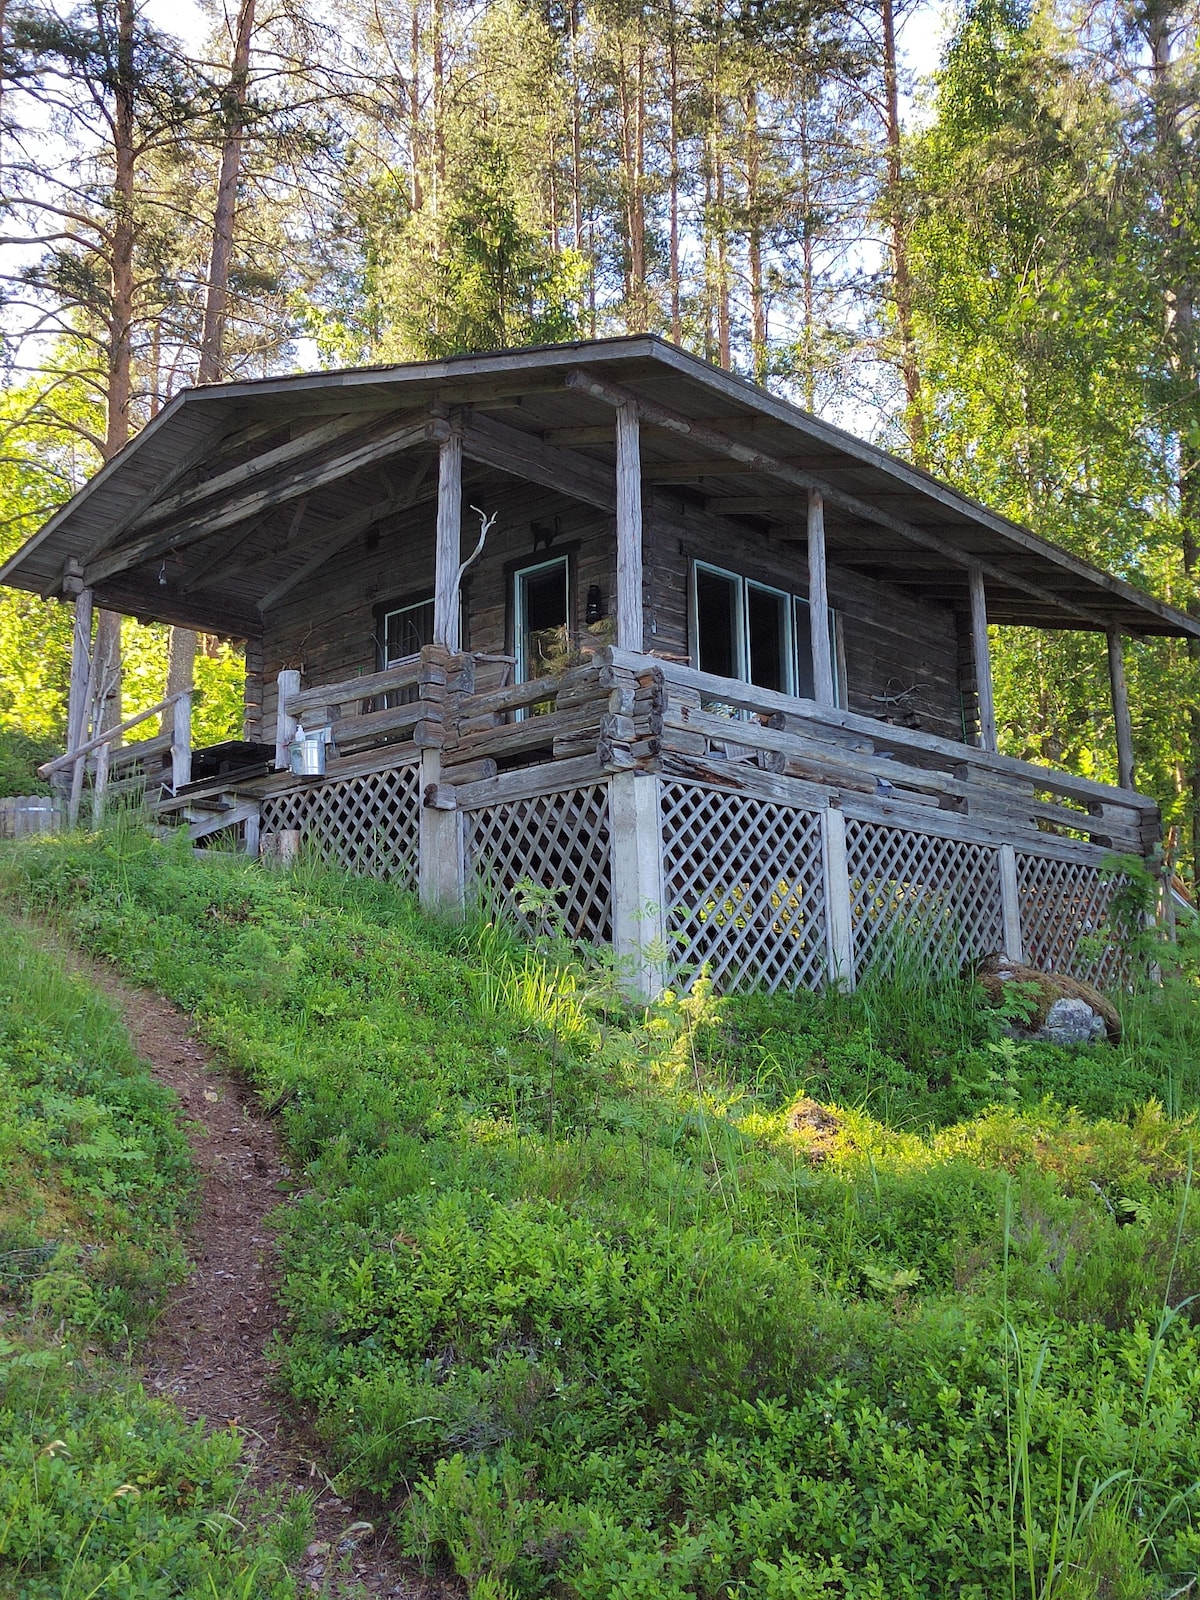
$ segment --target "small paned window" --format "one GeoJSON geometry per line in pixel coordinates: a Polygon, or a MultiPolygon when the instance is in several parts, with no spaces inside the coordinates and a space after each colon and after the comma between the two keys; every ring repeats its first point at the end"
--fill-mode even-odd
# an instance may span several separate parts
{"type": "MultiPolygon", "coordinates": [[[[814,694],[809,600],[697,561],[692,568],[692,658],[701,671],[808,699],[814,694]]],[[[837,704],[842,704],[838,654],[834,645],[832,666],[837,704]]],[[[830,644],[837,638],[837,615],[830,609],[830,644]]]]}
{"type": "MultiPolygon", "coordinates": [[[[415,600],[386,611],[381,616],[379,630],[379,668],[385,670],[415,655],[433,640],[434,604],[432,598],[415,600]]],[[[418,697],[417,685],[413,685],[404,689],[392,691],[386,695],[384,703],[389,707],[413,703],[418,697]]]]}

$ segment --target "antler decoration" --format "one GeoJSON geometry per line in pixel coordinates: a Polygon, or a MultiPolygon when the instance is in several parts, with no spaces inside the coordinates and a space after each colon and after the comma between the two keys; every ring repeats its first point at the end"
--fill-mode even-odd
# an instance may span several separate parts
{"type": "Polygon", "coordinates": [[[456,584],[460,583],[464,575],[471,565],[476,561],[483,551],[488,534],[497,519],[498,513],[487,514],[479,507],[473,505],[469,508],[479,517],[481,526],[478,541],[473,551],[459,567],[456,584]]]}

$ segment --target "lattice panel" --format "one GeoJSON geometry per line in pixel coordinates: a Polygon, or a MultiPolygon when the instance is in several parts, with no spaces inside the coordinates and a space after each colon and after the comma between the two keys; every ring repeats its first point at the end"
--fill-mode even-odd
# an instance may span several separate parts
{"type": "Polygon", "coordinates": [[[1125,986],[1132,973],[1119,928],[1113,926],[1111,911],[1113,898],[1126,881],[1118,875],[1106,882],[1097,866],[1017,852],[1018,885],[1024,953],[1028,964],[1047,970],[1064,971],[1099,986],[1125,986]]]}
{"type": "Polygon", "coordinates": [[[672,965],[677,974],[688,974],[707,964],[715,985],[724,990],[762,984],[770,989],[818,986],[824,980],[827,965],[824,872],[819,815],[746,795],[732,794],[696,785],[670,783],[661,788],[664,881],[672,965]]]}
{"type": "Polygon", "coordinates": [[[554,933],[561,927],[570,939],[612,942],[610,838],[607,784],[599,783],[485,807],[465,813],[467,860],[487,900],[502,907],[536,933],[554,933]],[[517,888],[525,882],[549,891],[558,913],[541,915],[521,908],[525,898],[517,888]]]}
{"type": "Polygon", "coordinates": [[[382,772],[300,788],[263,799],[261,812],[263,832],[299,829],[304,844],[324,862],[358,874],[397,881],[412,890],[418,886],[419,766],[412,763],[382,772]]]}
{"type": "Polygon", "coordinates": [[[1004,947],[998,851],[991,847],[847,819],[847,857],[856,970],[860,976],[873,959],[885,959],[894,954],[914,954],[934,963],[960,965],[968,959],[1004,947]]]}

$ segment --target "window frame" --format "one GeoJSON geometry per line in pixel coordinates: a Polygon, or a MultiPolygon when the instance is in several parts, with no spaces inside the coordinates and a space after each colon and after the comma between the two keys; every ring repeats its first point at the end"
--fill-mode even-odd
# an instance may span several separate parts
{"type": "Polygon", "coordinates": [[[565,623],[569,636],[573,635],[572,614],[574,580],[572,559],[570,551],[561,551],[536,561],[522,562],[512,565],[509,573],[510,587],[512,653],[514,658],[514,683],[528,682],[528,663],[525,658],[524,593],[522,580],[527,577],[559,567],[563,568],[565,593],[565,623]]]}
{"type": "MultiPolygon", "coordinates": [[[[752,665],[750,652],[749,593],[752,588],[783,600],[786,637],[785,665],[787,686],[782,692],[793,698],[804,698],[797,691],[801,676],[797,645],[801,632],[797,624],[797,607],[811,608],[809,597],[723,567],[698,557],[690,560],[689,581],[689,652],[692,665],[699,670],[700,658],[699,608],[696,573],[704,571],[736,584],[735,610],[738,620],[738,636],[734,641],[732,655],[739,669],[735,681],[755,687],[751,678],[752,665]]],[[[841,709],[845,706],[845,678],[841,613],[829,606],[831,667],[835,705],[841,709]]]]}

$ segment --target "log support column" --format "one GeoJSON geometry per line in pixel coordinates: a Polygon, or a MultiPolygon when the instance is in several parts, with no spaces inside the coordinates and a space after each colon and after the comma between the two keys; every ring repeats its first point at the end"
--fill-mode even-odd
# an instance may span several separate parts
{"type": "Polygon", "coordinates": [[[993,753],[997,750],[997,733],[990,651],[984,574],[980,567],[973,565],[969,570],[969,580],[972,642],[979,712],[980,748],[993,753]]]}
{"type": "Polygon", "coordinates": [[[610,782],[610,808],[613,944],[622,988],[632,997],[647,1002],[656,999],[665,986],[666,930],[665,892],[662,867],[661,815],[657,775],[628,769],[612,775],[610,782]]]}
{"type": "Polygon", "coordinates": [[[72,598],[74,603],[74,622],[68,705],[67,750],[75,749],[87,739],[87,691],[92,644],[93,591],[83,585],[81,564],[70,558],[64,568],[63,597],[72,598]]]}
{"type": "Polygon", "coordinates": [[[1107,630],[1108,660],[1114,717],[1118,765],[1118,783],[1120,788],[1130,790],[1135,789],[1135,775],[1131,719],[1124,659],[1123,639],[1120,629],[1114,626],[1107,630]]]}
{"type": "Polygon", "coordinates": [[[833,647],[830,627],[823,497],[817,491],[809,491],[807,529],[810,627],[814,700],[820,706],[830,708],[836,705],[835,685],[833,669],[833,647]]]}
{"type": "Polygon", "coordinates": [[[440,444],[435,559],[433,641],[456,654],[460,647],[459,606],[459,579],[461,559],[461,521],[463,445],[461,432],[453,428],[440,444]]]}
{"type": "Polygon", "coordinates": [[[624,402],[616,406],[616,534],[617,556],[616,641],[618,648],[638,653],[643,652],[643,535],[639,420],[635,404],[624,402]]]}

